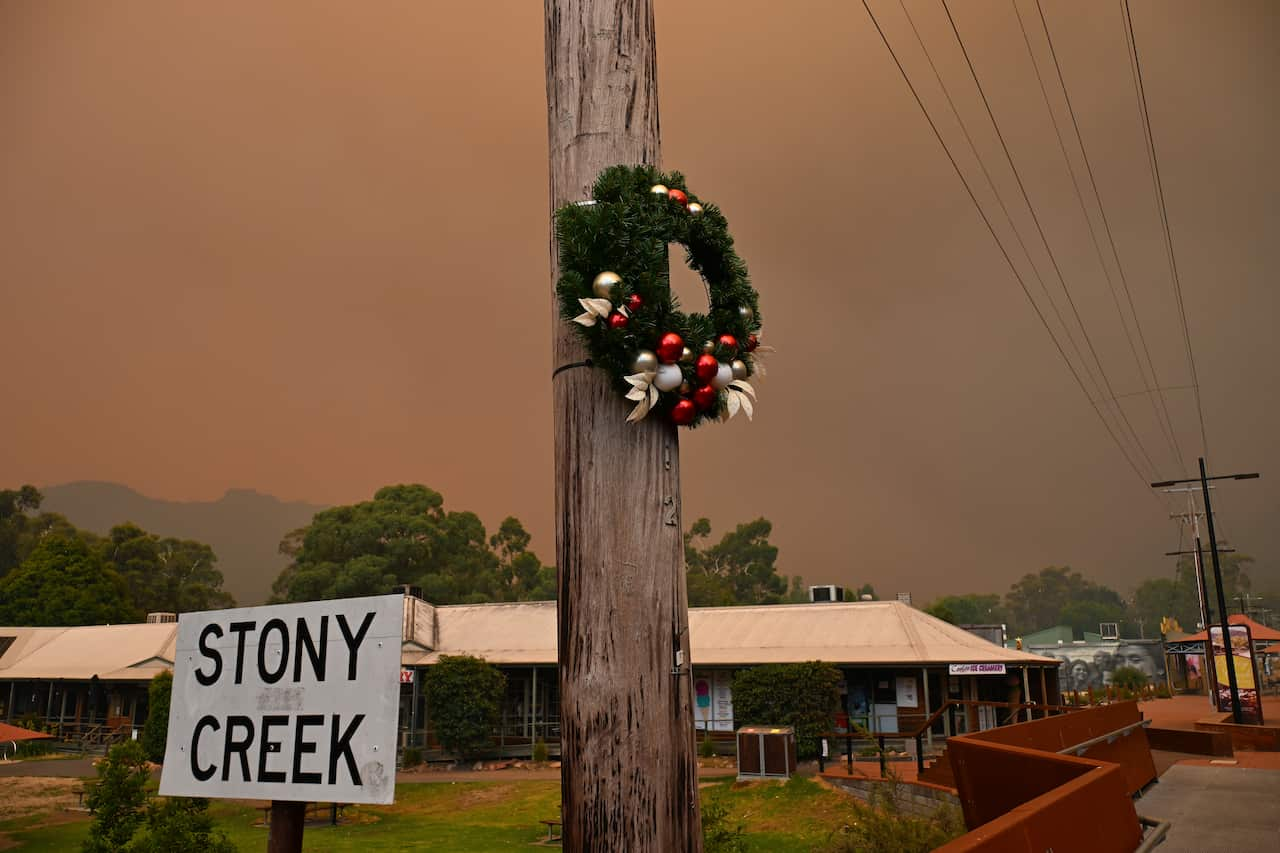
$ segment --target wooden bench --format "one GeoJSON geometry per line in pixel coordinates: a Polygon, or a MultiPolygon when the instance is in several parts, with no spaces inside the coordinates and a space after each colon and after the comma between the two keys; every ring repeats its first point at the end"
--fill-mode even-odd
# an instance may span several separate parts
{"type": "Polygon", "coordinates": [[[556,834],[556,829],[562,827],[561,820],[557,819],[553,820],[548,819],[539,821],[547,827],[547,836],[546,840],[548,843],[561,840],[562,834],[556,834]]]}

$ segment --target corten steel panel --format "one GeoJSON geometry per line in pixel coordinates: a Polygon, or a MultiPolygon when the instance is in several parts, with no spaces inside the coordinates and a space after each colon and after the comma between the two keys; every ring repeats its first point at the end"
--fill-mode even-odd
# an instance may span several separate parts
{"type": "Polygon", "coordinates": [[[1032,798],[939,849],[939,853],[1042,853],[1051,849],[1055,853],[1131,853],[1141,842],[1142,832],[1132,800],[1125,791],[1122,769],[1114,765],[1000,745],[974,742],[961,747],[966,767],[971,763],[1000,768],[1002,772],[983,775],[984,783],[1017,789],[1025,778],[1044,779],[1074,772],[1079,774],[1043,794],[1032,798]]]}
{"type": "Polygon", "coordinates": [[[1229,756],[1233,754],[1231,738],[1227,733],[1219,731],[1207,731],[1180,729],[1165,729],[1152,727],[1147,729],[1148,742],[1153,749],[1216,756],[1229,756]]]}
{"type": "Polygon", "coordinates": [[[1227,733],[1231,739],[1234,749],[1242,751],[1264,751],[1271,752],[1280,751],[1280,726],[1270,725],[1261,726],[1237,724],[1230,722],[1213,723],[1197,721],[1195,725],[1196,730],[1227,733]]]}
{"type": "MultiPolygon", "coordinates": [[[[996,728],[951,739],[948,745],[948,754],[952,755],[951,746],[958,740],[974,740],[1004,744],[1053,753],[1113,732],[1143,720],[1136,701],[1100,706],[1014,725],[996,728]]],[[[1119,736],[1111,743],[1101,742],[1087,749],[1083,757],[1120,764],[1123,770],[1129,794],[1136,793],[1155,779],[1157,775],[1144,728],[1130,729],[1127,735],[1119,736]]]]}

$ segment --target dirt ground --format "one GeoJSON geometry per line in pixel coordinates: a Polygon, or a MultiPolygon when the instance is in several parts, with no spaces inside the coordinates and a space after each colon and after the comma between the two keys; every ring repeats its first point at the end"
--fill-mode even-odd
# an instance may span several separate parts
{"type": "Polygon", "coordinates": [[[4,783],[4,796],[0,798],[0,822],[46,812],[58,812],[77,805],[77,796],[72,790],[81,786],[80,780],[54,777],[18,777],[7,778],[4,783]]]}

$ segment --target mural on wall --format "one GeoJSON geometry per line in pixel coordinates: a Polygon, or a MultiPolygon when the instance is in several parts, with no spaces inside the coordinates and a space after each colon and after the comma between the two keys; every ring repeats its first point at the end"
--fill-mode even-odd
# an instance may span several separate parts
{"type": "Polygon", "coordinates": [[[1121,666],[1133,667],[1144,673],[1152,683],[1165,679],[1165,667],[1162,643],[1157,640],[1134,640],[1104,643],[1083,643],[1028,648],[1032,653],[1062,661],[1059,671],[1060,690],[1067,691],[1101,690],[1110,684],[1112,671],[1121,666]]]}

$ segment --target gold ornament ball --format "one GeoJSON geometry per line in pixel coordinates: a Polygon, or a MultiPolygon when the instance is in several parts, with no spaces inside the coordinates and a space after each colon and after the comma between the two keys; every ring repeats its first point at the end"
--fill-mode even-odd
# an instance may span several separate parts
{"type": "Polygon", "coordinates": [[[655,184],[650,189],[651,194],[666,197],[668,194],[669,190],[665,185],[659,184],[655,184]]]}
{"type": "Polygon", "coordinates": [[[739,307],[738,310],[740,316],[744,323],[750,324],[754,318],[754,312],[752,308],[744,305],[739,307]]]}
{"type": "Polygon", "coordinates": [[[716,347],[716,343],[710,340],[705,342],[702,346],[702,352],[705,354],[714,354],[716,347]]]}
{"type": "Polygon", "coordinates": [[[647,350],[640,350],[635,356],[631,365],[633,373],[651,373],[657,371],[659,363],[657,356],[654,352],[647,350]]]}
{"type": "Polygon", "coordinates": [[[703,206],[696,202],[690,202],[687,206],[687,212],[692,216],[700,216],[704,211],[703,206]]]}
{"type": "Polygon", "coordinates": [[[617,287],[621,284],[622,280],[620,276],[608,270],[597,275],[593,281],[593,292],[598,297],[614,301],[615,294],[617,287]]]}
{"type": "Polygon", "coordinates": [[[748,374],[748,370],[745,362],[739,359],[736,359],[731,362],[732,377],[736,380],[742,380],[747,378],[748,374]]]}
{"type": "Polygon", "coordinates": [[[682,363],[692,363],[694,359],[694,354],[693,350],[686,346],[682,350],[679,360],[682,363]]]}

